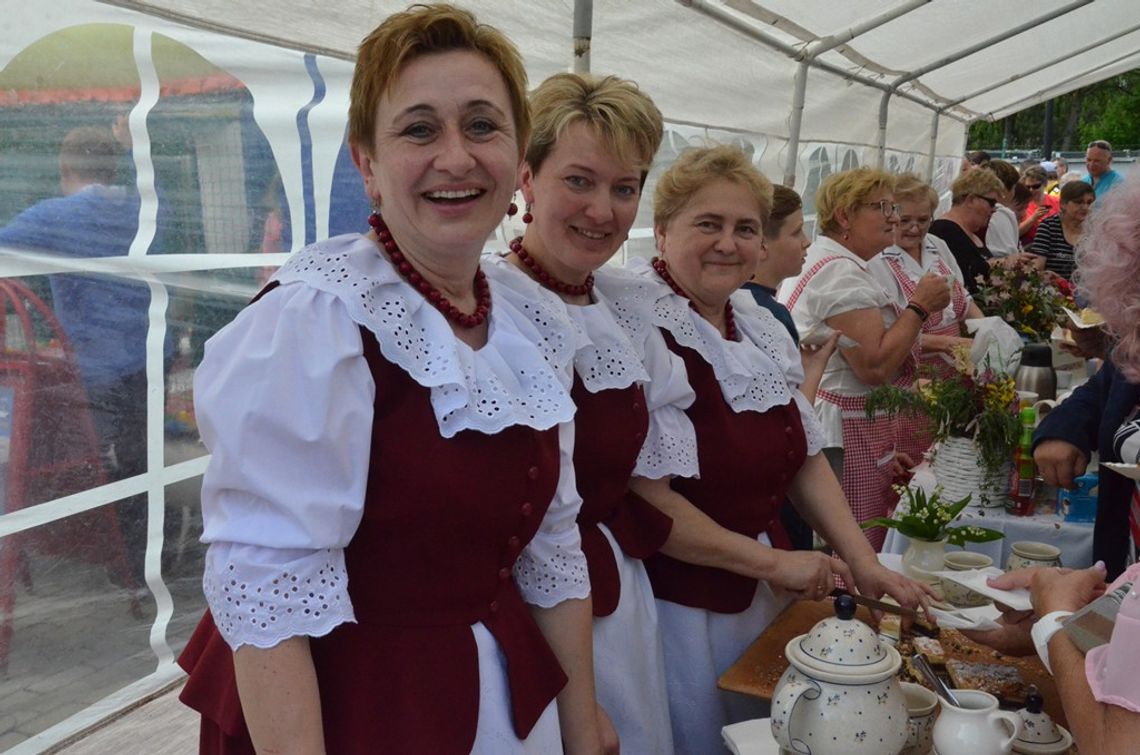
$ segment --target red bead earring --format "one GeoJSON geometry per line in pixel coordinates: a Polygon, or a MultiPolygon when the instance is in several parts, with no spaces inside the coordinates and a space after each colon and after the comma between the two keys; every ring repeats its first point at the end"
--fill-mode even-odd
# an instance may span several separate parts
{"type": "Polygon", "coordinates": [[[507,217],[514,217],[518,212],[518,207],[516,203],[512,201],[509,205],[506,213],[507,217]]]}
{"type": "Polygon", "coordinates": [[[526,203],[526,209],[522,217],[522,221],[526,224],[530,224],[533,220],[533,216],[531,213],[531,203],[526,203]]]}

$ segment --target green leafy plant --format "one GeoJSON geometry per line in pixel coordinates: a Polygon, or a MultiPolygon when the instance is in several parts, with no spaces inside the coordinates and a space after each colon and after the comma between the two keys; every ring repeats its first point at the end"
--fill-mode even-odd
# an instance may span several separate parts
{"type": "Polygon", "coordinates": [[[1003,538],[1005,533],[996,530],[972,525],[951,526],[972,499],[969,495],[959,501],[947,502],[942,499],[942,487],[938,487],[928,496],[924,489],[901,486],[894,487],[901,497],[894,517],[876,517],[860,523],[861,528],[884,527],[896,529],[908,538],[929,541],[945,540],[952,545],[962,546],[970,542],[988,542],[1003,538]]]}
{"type": "Polygon", "coordinates": [[[1011,457],[1021,431],[1014,380],[1008,375],[994,371],[987,365],[977,370],[970,361],[968,345],[953,350],[955,370],[948,378],[932,375],[919,381],[914,390],[887,385],[877,387],[869,393],[864,406],[869,417],[880,411],[892,416],[898,413],[925,415],[932,420],[934,440],[941,441],[951,437],[964,437],[973,440],[978,449],[980,462],[989,474],[996,474],[1011,457]]]}

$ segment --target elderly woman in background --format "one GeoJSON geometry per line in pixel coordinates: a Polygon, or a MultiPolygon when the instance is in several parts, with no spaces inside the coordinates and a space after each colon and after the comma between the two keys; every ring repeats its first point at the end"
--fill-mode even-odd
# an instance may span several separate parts
{"type": "MultiPolygon", "coordinates": [[[[1140,564],[1135,564],[1106,586],[1104,565],[1099,563],[1090,569],[1073,571],[1065,569],[1042,568],[1014,571],[990,582],[1001,589],[1029,587],[1033,609],[1029,614],[1008,612],[1002,617],[1000,629],[971,635],[1006,652],[1030,654],[1036,650],[1053,675],[1077,747],[1084,753],[1133,753],[1140,738],[1140,681],[1136,675],[1136,659],[1140,651],[1140,564]],[[1060,622],[1107,591],[1112,593],[1118,607],[1109,642],[1082,653],[1060,622]]],[[[1133,384],[1140,383],[1140,183],[1126,184],[1105,198],[1079,248],[1078,284],[1104,318],[1109,332],[1118,342],[1111,355],[1122,376],[1133,384]]],[[[1115,450],[1125,462],[1140,463],[1140,422],[1136,417],[1139,407],[1135,405],[1118,429],[1115,450]]],[[[1140,501],[1140,487],[1135,494],[1140,501]]]]}
{"type": "Polygon", "coordinates": [[[811,407],[797,388],[804,380],[799,353],[783,325],[739,287],[752,276],[757,259],[764,254],[763,229],[771,201],[771,186],[740,150],[723,146],[687,151],[658,181],[655,199],[655,238],[660,257],[630,262],[639,278],[628,285],[622,301],[649,308],[671,351],[681,357],[697,399],[687,411],[696,431],[700,478],[633,479],[631,489],[670,516],[674,524],[665,545],[646,564],[657,600],[664,645],[675,752],[708,754],[722,749],[720,730],[725,725],[757,714],[716,688],[717,680],[792,597],[819,598],[830,592],[838,575],[865,594],[889,593],[910,606],[925,599],[923,588],[883,568],[861,533],[820,450],[823,438],[811,407]],[[806,520],[834,546],[838,558],[814,551],[789,551],[778,517],[786,493],[806,520]]]}
{"type": "Polygon", "coordinates": [[[211,340],[195,380],[195,401],[204,442],[213,454],[202,485],[208,613],[179,661],[191,673],[181,698],[203,713],[202,752],[600,753],[602,724],[593,693],[589,588],[576,520],[579,506],[570,459],[573,409],[567,379],[569,355],[554,348],[560,337],[542,306],[517,307],[480,271],[480,250],[509,207],[529,126],[525,70],[511,41],[461,9],[434,4],[391,15],[361,43],[352,85],[348,126],[352,154],[374,208],[371,233],[339,236],[297,252],[253,303],[211,340]]]}
{"type": "MultiPolygon", "coordinates": [[[[964,286],[963,276],[953,256],[942,240],[927,233],[938,204],[938,193],[915,175],[905,174],[897,178],[894,195],[900,209],[899,221],[895,231],[895,243],[871,260],[867,270],[893,299],[896,308],[905,308],[923,275],[931,272],[949,281],[951,289],[950,303],[943,309],[931,314],[922,325],[920,337],[920,364],[937,374],[954,372],[949,352],[957,345],[971,342],[963,336],[963,320],[984,316],[964,286]]],[[[904,415],[897,418],[898,450],[914,461],[920,460],[932,443],[928,418],[904,415]]]]}
{"type": "MultiPolygon", "coordinates": [[[[809,249],[804,274],[780,291],[801,333],[822,337],[836,329],[849,338],[828,361],[814,404],[823,429],[823,445],[857,521],[886,515],[897,499],[890,486],[901,468],[913,464],[914,460],[897,456],[896,422],[886,416],[867,418],[864,413],[865,397],[873,387],[891,382],[909,387],[914,379],[923,322],[951,304],[947,278],[932,271],[921,275],[910,294],[900,305],[868,271],[871,260],[893,243],[899,211],[894,199],[895,178],[889,174],[868,167],[831,175],[819,187],[816,199],[818,223],[822,233],[809,249]]],[[[877,527],[867,531],[867,538],[879,550],[886,532],[877,527]]],[[[966,176],[983,175],[996,182],[993,174],[976,169],[966,176]]]]}
{"type": "Polygon", "coordinates": [[[1072,277],[1076,264],[1074,249],[1083,236],[1085,222],[1096,199],[1095,193],[1091,185],[1083,181],[1073,181],[1065,185],[1060,192],[1060,212],[1045,219],[1039,226],[1030,250],[1034,254],[1044,258],[1045,268],[1067,279],[1072,277]]]}
{"type": "Polygon", "coordinates": [[[1031,192],[1025,215],[1021,221],[1019,227],[1020,236],[1023,246],[1029,245],[1034,240],[1038,227],[1043,220],[1060,212],[1058,197],[1046,194],[1045,189],[1048,179],[1046,171],[1038,165],[1032,165],[1025,169],[1022,175],[1021,182],[1031,192]]]}
{"type": "Polygon", "coordinates": [[[600,78],[567,73],[549,77],[530,97],[534,127],[521,172],[521,190],[527,205],[527,230],[487,272],[525,303],[542,301],[562,315],[564,338],[574,350],[572,395],[576,404],[574,461],[577,486],[583,500],[578,522],[589,570],[594,618],[594,665],[599,701],[612,719],[626,753],[672,752],[663,658],[652,592],[642,560],[659,549],[672,526],[667,516],[640,498],[625,495],[631,475],[656,478],[697,474],[696,443],[692,425],[682,410],[694,401],[680,360],[670,354],[645,311],[620,307],[606,295],[619,271],[603,267],[626,239],[637,213],[642,186],[663,135],[662,116],[652,101],[632,83],[612,76],[600,78]]]}
{"type": "Polygon", "coordinates": [[[1005,160],[991,160],[985,167],[998,177],[1005,189],[1000,200],[991,216],[984,235],[984,242],[991,255],[996,258],[1003,258],[1019,253],[1021,249],[1018,214],[1014,208],[1014,190],[1020,180],[1020,174],[1015,166],[1005,160]]]}
{"type": "Polygon", "coordinates": [[[954,346],[970,341],[963,337],[963,320],[984,317],[966,288],[962,272],[944,241],[927,233],[938,204],[938,195],[934,188],[914,175],[905,174],[897,178],[894,196],[900,210],[894,243],[871,261],[868,270],[885,291],[892,295],[897,307],[905,308],[923,275],[931,271],[947,280],[951,287],[950,303],[943,309],[932,313],[922,325],[920,338],[921,362],[937,369],[950,368],[949,362],[943,358],[954,346]]]}
{"type": "Polygon", "coordinates": [[[995,174],[985,169],[958,176],[951,186],[952,202],[951,209],[930,225],[930,233],[944,241],[961,269],[967,290],[972,294],[976,293],[979,276],[984,277],[989,275],[991,254],[983,241],[985,230],[997,205],[1005,194],[1005,187],[995,174]]]}

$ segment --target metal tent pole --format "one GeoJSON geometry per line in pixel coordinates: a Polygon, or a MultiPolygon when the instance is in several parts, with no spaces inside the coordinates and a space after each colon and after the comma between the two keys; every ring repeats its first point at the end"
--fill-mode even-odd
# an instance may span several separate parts
{"type": "Polygon", "coordinates": [[[573,72],[578,73],[589,73],[592,31],[592,22],[593,0],[575,0],[573,18],[573,72]]]}

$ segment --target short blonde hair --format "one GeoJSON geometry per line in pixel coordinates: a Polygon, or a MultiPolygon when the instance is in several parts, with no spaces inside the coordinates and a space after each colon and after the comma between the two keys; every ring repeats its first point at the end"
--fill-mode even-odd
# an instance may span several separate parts
{"type": "Polygon", "coordinates": [[[984,196],[991,192],[1001,196],[1005,195],[1007,190],[1002,182],[993,172],[986,170],[978,170],[961,175],[953,182],[951,189],[953,205],[958,205],[971,195],[978,196],[984,196]]]}
{"type": "Polygon", "coordinates": [[[896,181],[893,175],[884,171],[868,167],[862,167],[833,174],[824,179],[816,193],[817,222],[821,231],[825,233],[838,233],[842,230],[835,215],[841,210],[853,211],[857,206],[875,193],[885,190],[893,194],[896,181]]]}
{"type": "Polygon", "coordinates": [[[405,11],[391,15],[367,36],[360,45],[350,91],[348,140],[371,154],[374,148],[376,111],[380,100],[409,62],[424,55],[453,51],[470,51],[482,55],[498,69],[506,86],[511,104],[520,152],[529,135],[530,121],[526,99],[527,77],[520,55],[512,42],[494,27],[478,23],[472,13],[447,4],[415,5],[405,11]]]}
{"type": "Polygon", "coordinates": [[[743,151],[734,147],[719,145],[710,147],[692,149],[683,153],[677,160],[660,178],[656,186],[654,208],[654,224],[658,227],[666,226],[684,207],[695,194],[711,182],[721,179],[740,184],[749,190],[757,204],[762,225],[767,225],[773,200],[773,188],[771,182],[757,170],[743,151]]]}
{"type": "Polygon", "coordinates": [[[533,126],[525,157],[532,171],[537,173],[559,139],[570,125],[579,122],[587,123],[620,163],[637,167],[642,171],[643,181],[663,138],[663,117],[651,98],[642,92],[634,82],[614,76],[598,77],[573,73],[559,73],[548,78],[530,94],[530,103],[533,126]]]}
{"type": "Polygon", "coordinates": [[[898,176],[893,193],[895,202],[927,202],[932,213],[939,204],[939,195],[932,186],[913,174],[906,173],[898,176]]]}

